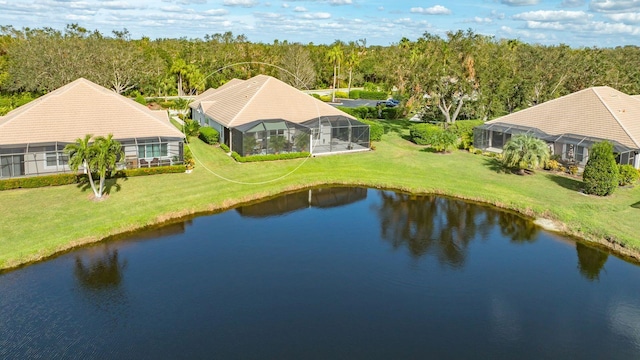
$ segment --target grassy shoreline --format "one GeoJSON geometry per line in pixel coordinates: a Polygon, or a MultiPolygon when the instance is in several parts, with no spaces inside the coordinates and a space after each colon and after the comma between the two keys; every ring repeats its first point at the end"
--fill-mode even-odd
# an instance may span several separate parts
{"type": "Polygon", "coordinates": [[[497,173],[493,159],[462,152],[445,155],[432,153],[403,139],[400,133],[390,130],[372,152],[274,162],[238,164],[220,151],[194,139],[191,146],[199,163],[192,174],[170,174],[112,180],[109,184],[109,198],[100,202],[88,201],[91,192],[73,185],[35,189],[21,189],[0,192],[0,229],[0,270],[13,268],[49,257],[72,248],[121,234],[190,216],[215,212],[285,192],[325,185],[349,185],[398,190],[418,194],[438,194],[483,203],[518,212],[526,216],[548,218],[561,225],[565,234],[603,245],[617,254],[627,258],[640,259],[640,239],[636,238],[640,198],[640,188],[621,188],[612,197],[602,198],[581,195],[577,190],[581,181],[543,172],[527,177],[497,173]]]}

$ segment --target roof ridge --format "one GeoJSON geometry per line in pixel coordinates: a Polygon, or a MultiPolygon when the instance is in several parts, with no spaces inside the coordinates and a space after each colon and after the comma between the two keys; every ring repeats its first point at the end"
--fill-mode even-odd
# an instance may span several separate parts
{"type": "MultiPolygon", "coordinates": [[[[228,127],[231,127],[233,123],[244,111],[264,88],[266,85],[271,79],[271,77],[267,76],[266,77],[266,81],[263,82],[251,97],[242,107],[228,123],[228,127]]],[[[250,80],[249,78],[247,81],[250,80]]]]}
{"type": "MultiPolygon", "coordinates": [[[[594,93],[609,112],[613,117],[615,120],[625,133],[631,140],[636,146],[640,147],[640,144],[628,130],[615,113],[608,105],[600,95],[597,91],[593,90],[594,93]]],[[[609,88],[621,94],[626,95],[630,97],[632,97],[619,91],[615,89],[605,86],[604,86],[600,88],[609,88]]]]}

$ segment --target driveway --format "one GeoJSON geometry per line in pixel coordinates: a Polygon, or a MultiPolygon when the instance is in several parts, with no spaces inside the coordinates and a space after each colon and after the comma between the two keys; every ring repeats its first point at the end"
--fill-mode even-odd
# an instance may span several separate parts
{"type": "Polygon", "coordinates": [[[377,102],[380,100],[369,100],[359,99],[355,100],[349,99],[336,99],[336,103],[330,103],[330,105],[335,106],[343,106],[345,107],[354,108],[362,106],[368,106],[375,107],[377,102]]]}

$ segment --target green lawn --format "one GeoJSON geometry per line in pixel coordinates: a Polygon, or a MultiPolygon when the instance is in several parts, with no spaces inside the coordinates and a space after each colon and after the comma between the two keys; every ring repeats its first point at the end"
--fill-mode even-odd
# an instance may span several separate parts
{"type": "Polygon", "coordinates": [[[640,188],[620,189],[611,197],[603,198],[585,196],[577,192],[580,181],[544,172],[531,176],[521,176],[497,172],[494,159],[461,151],[445,155],[432,153],[405,140],[406,122],[385,122],[387,133],[371,152],[272,162],[238,164],[228,157],[219,148],[209,146],[196,139],[192,139],[191,148],[198,161],[193,173],[134,177],[110,182],[109,197],[101,202],[89,201],[91,191],[74,185],[35,189],[23,189],[0,192],[0,269],[39,259],[73,246],[185,215],[222,209],[241,203],[303,187],[326,184],[353,184],[404,190],[417,193],[437,193],[481,201],[520,211],[533,216],[544,216],[564,222],[571,233],[593,240],[610,239],[636,251],[640,250],[637,221],[640,217],[640,188]]]}

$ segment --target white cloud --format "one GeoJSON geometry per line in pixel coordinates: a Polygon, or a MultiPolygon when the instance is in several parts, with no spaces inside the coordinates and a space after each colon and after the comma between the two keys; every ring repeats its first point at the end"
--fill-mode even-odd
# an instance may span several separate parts
{"type": "Polygon", "coordinates": [[[203,12],[205,15],[216,16],[220,16],[227,15],[229,12],[227,10],[223,9],[210,9],[203,12]]]}
{"type": "Polygon", "coordinates": [[[289,8],[289,4],[285,3],[282,3],[282,7],[285,8],[289,8]]]}
{"type": "Polygon", "coordinates": [[[640,24],[640,13],[636,12],[632,12],[634,13],[629,13],[611,14],[607,15],[607,18],[617,22],[621,22],[627,24],[640,24]]]}
{"type": "Polygon", "coordinates": [[[541,1],[539,0],[501,0],[501,3],[510,6],[527,6],[536,5],[541,1]]]}
{"type": "Polygon", "coordinates": [[[224,0],[223,5],[226,6],[235,6],[248,8],[257,6],[260,3],[256,0],[224,0]]]}
{"type": "Polygon", "coordinates": [[[585,22],[591,19],[593,16],[582,11],[566,11],[562,10],[558,11],[540,10],[538,11],[534,11],[517,14],[512,17],[513,19],[518,20],[542,22],[585,22]]]}
{"type": "Polygon", "coordinates": [[[447,15],[451,14],[451,10],[441,5],[436,5],[434,6],[429,8],[415,7],[411,8],[410,11],[412,13],[416,13],[430,15],[447,15]]]}
{"type": "Polygon", "coordinates": [[[307,13],[303,15],[301,15],[302,18],[307,19],[313,20],[322,19],[327,19],[331,18],[331,14],[326,12],[318,12],[314,13],[307,13]]]}
{"type": "Polygon", "coordinates": [[[305,8],[301,6],[297,6],[294,8],[294,12],[306,12],[309,11],[305,8]]]}
{"type": "Polygon", "coordinates": [[[640,0],[593,0],[590,4],[590,9],[594,11],[601,12],[622,12],[627,11],[640,10],[640,0]]]}
{"type": "Polygon", "coordinates": [[[352,4],[352,0],[330,0],[327,2],[331,5],[348,5],[352,4]]]}

